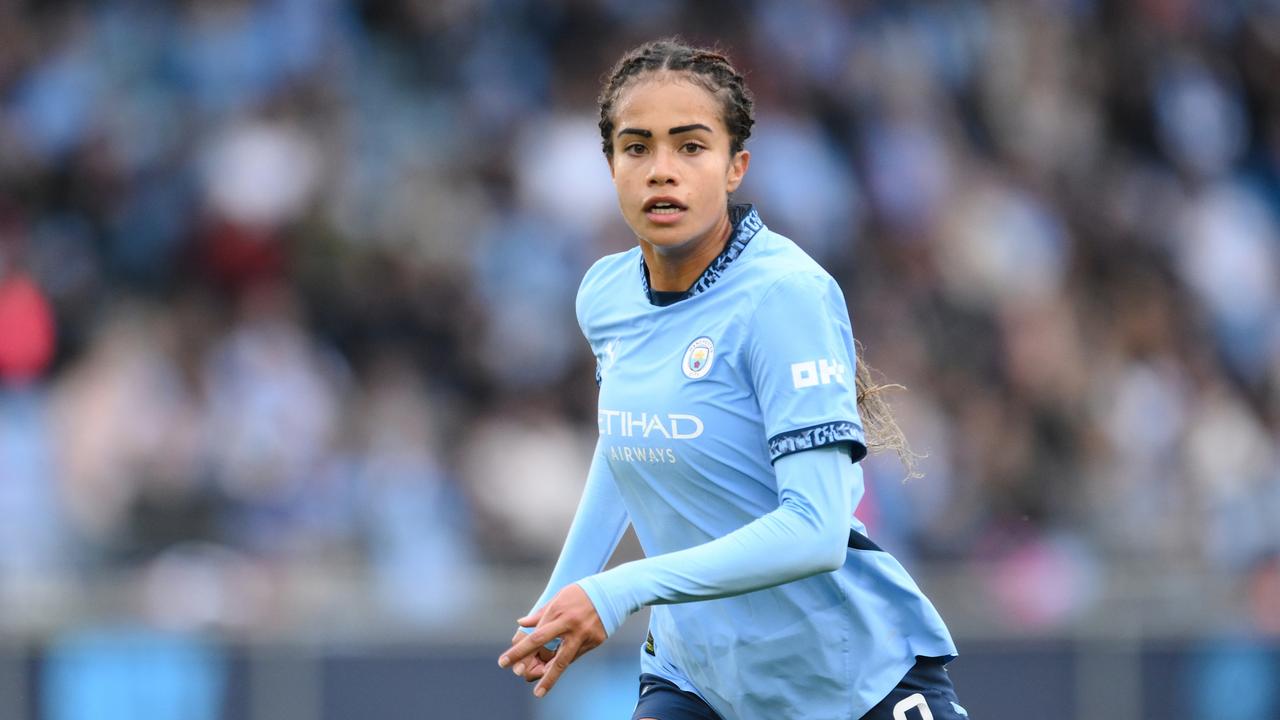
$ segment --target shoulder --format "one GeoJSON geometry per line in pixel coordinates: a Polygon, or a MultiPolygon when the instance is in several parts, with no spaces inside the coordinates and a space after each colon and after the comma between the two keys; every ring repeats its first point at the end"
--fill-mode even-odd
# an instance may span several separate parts
{"type": "Polygon", "coordinates": [[[577,292],[575,305],[579,323],[585,333],[590,323],[590,317],[593,310],[597,310],[611,298],[617,297],[619,289],[629,282],[639,283],[640,251],[638,247],[634,247],[629,250],[605,256],[596,261],[585,273],[577,292]]]}
{"type": "Polygon", "coordinates": [[[773,231],[763,230],[754,242],[759,242],[759,246],[752,259],[755,291],[759,305],[790,304],[799,305],[798,310],[807,302],[838,300],[843,306],[843,294],[838,284],[831,274],[790,239],[773,231]]]}

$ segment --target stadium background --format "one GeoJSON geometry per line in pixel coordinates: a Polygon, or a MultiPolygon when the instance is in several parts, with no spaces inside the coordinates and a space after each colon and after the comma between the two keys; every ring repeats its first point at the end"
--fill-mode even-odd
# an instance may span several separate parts
{"type": "Polygon", "coordinates": [[[723,46],[746,72],[759,102],[752,169],[738,199],[756,202],[770,226],[793,237],[842,281],[869,361],[911,389],[894,400],[927,476],[904,484],[896,460],[873,458],[862,515],[879,543],[903,559],[949,620],[963,654],[952,673],[974,718],[1280,718],[1280,4],[1239,0],[815,2],[189,0],[180,3],[0,1],[0,718],[72,719],[627,718],[642,619],[576,666],[544,702],[493,662],[553,562],[580,488],[594,432],[592,360],[571,311],[578,278],[594,257],[630,246],[598,147],[594,97],[601,76],[625,47],[669,33],[723,46]]]}

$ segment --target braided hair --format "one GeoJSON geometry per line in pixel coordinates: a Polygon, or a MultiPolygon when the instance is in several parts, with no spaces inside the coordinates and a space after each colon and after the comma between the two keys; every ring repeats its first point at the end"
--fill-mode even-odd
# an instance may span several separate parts
{"type": "Polygon", "coordinates": [[[688,77],[718,98],[722,102],[723,119],[730,136],[730,152],[732,156],[743,150],[754,123],[752,95],[747,88],[743,77],[724,55],[714,50],[692,47],[676,39],[664,39],[643,44],[626,53],[612,69],[598,99],[600,111],[599,127],[601,132],[604,154],[611,159],[613,154],[614,107],[623,90],[630,83],[645,74],[665,71],[686,73],[688,77]]]}

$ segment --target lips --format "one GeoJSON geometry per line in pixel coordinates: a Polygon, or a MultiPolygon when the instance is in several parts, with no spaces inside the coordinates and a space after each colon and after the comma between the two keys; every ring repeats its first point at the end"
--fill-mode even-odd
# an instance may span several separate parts
{"type": "Polygon", "coordinates": [[[668,196],[659,196],[650,198],[643,204],[643,210],[647,213],[656,211],[662,212],[685,211],[688,207],[675,198],[668,196]]]}
{"type": "Polygon", "coordinates": [[[674,198],[667,196],[661,196],[648,199],[643,206],[646,218],[655,225],[672,225],[680,220],[687,208],[684,204],[674,198]]]}

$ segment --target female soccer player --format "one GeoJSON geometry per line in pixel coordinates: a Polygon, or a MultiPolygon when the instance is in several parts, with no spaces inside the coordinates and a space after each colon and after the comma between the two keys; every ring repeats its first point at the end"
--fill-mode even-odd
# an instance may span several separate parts
{"type": "Polygon", "coordinates": [[[768,230],[753,207],[728,203],[748,169],[752,100],[742,78],[722,54],[663,40],[638,47],[621,58],[601,94],[599,126],[623,217],[638,238],[638,248],[601,259],[588,271],[577,296],[577,317],[597,359],[599,441],[576,516],[550,582],[498,663],[536,684],[535,696],[544,696],[574,659],[600,644],[640,607],[653,605],[634,719],[957,719],[964,715],[942,666],[957,653],[942,619],[898,562],[871,542],[853,511],[864,492],[859,462],[866,453],[854,341],[843,295],[831,276],[788,239],[768,230]],[[630,521],[648,557],[601,573],[630,521]]]}

